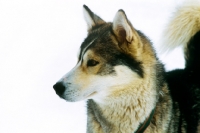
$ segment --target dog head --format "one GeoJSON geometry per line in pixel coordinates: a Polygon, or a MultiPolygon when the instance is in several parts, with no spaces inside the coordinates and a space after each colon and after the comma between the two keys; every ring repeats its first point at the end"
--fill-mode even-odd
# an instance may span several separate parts
{"type": "Polygon", "coordinates": [[[58,81],[54,86],[56,93],[62,98],[68,101],[78,101],[88,99],[101,99],[109,96],[109,95],[117,90],[122,90],[129,88],[140,83],[141,79],[145,78],[145,72],[144,70],[145,64],[150,64],[155,55],[151,48],[149,40],[139,31],[135,30],[127,18],[125,13],[123,10],[119,10],[116,14],[112,23],[108,23],[92,12],[88,7],[84,5],[83,8],[84,16],[87,23],[88,29],[88,35],[80,47],[80,51],[78,55],[78,61],[75,67],[58,81]]]}

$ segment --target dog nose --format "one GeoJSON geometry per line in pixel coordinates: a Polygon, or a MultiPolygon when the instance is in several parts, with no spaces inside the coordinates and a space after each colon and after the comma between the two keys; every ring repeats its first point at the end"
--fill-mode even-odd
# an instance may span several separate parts
{"type": "Polygon", "coordinates": [[[57,93],[60,97],[64,92],[65,90],[65,86],[60,82],[57,82],[59,83],[56,83],[53,87],[56,92],[56,95],[57,93]]]}

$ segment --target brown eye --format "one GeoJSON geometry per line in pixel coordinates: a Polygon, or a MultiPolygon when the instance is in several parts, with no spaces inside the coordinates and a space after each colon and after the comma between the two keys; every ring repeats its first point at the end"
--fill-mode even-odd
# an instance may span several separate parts
{"type": "Polygon", "coordinates": [[[92,59],[90,59],[89,61],[88,59],[87,66],[91,67],[94,66],[96,66],[98,63],[99,65],[99,62],[92,59]]]}

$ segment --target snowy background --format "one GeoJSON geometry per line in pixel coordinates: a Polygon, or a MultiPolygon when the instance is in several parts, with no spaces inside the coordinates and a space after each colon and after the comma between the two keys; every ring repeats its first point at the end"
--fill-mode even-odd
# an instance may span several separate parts
{"type": "MultiPolygon", "coordinates": [[[[85,102],[69,103],[62,100],[56,95],[52,87],[55,82],[59,79],[73,67],[77,60],[76,56],[78,48],[83,40],[86,36],[86,24],[83,18],[82,5],[85,4],[94,12],[100,16],[106,21],[112,21],[116,12],[120,9],[124,9],[129,19],[135,28],[144,32],[152,41],[156,47],[160,45],[159,42],[162,31],[170,15],[174,10],[177,4],[181,3],[181,1],[173,0],[145,0],[112,0],[108,1],[104,0],[99,1],[95,0],[75,0],[71,1],[63,0],[0,0],[0,133],[84,133],[86,129],[86,113],[85,102]]],[[[166,56],[159,56],[166,66],[167,70],[184,67],[184,63],[180,48],[166,56]]]]}

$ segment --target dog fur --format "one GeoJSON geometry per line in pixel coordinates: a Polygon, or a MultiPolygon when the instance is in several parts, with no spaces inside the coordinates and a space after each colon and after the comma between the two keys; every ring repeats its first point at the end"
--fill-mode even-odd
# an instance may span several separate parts
{"type": "Polygon", "coordinates": [[[54,86],[56,93],[62,98],[68,101],[73,102],[83,100],[87,100],[87,133],[130,133],[139,132],[140,127],[148,120],[151,120],[144,133],[193,133],[198,132],[200,104],[200,85],[198,76],[200,72],[199,66],[200,66],[199,56],[200,46],[200,14],[200,6],[194,4],[189,6],[185,5],[180,7],[174,15],[168,25],[165,31],[164,46],[172,49],[179,45],[184,45],[185,49],[186,66],[185,69],[165,72],[163,65],[157,57],[150,40],[140,31],[134,28],[123,10],[119,10],[116,14],[112,23],[105,21],[91,11],[88,7],[84,5],[84,16],[88,26],[88,35],[81,45],[77,63],[75,67],[58,81],[54,86]],[[154,116],[150,119],[150,115],[154,116]]]}

